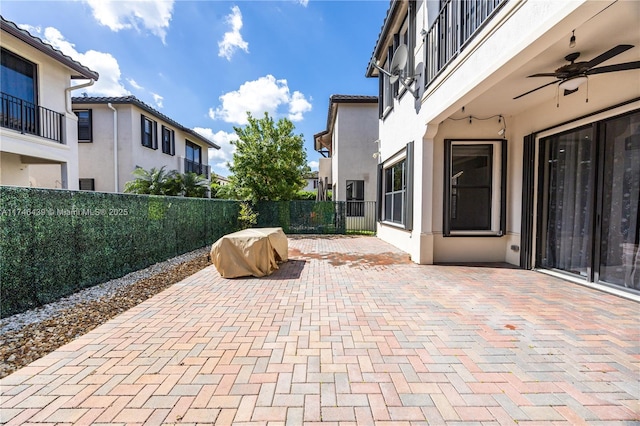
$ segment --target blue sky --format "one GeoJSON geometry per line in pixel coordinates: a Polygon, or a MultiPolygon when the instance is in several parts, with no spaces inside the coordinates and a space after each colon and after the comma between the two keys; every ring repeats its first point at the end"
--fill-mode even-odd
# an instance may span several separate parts
{"type": "Polygon", "coordinates": [[[276,118],[287,117],[294,121],[296,134],[303,134],[310,167],[317,171],[318,153],[313,150],[313,134],[325,130],[329,97],[333,94],[377,95],[378,81],[363,77],[389,5],[389,0],[331,1],[315,0],[257,1],[151,0],[133,1],[111,0],[33,1],[1,0],[0,11],[3,17],[19,25],[100,74],[99,82],[85,91],[91,96],[117,96],[134,95],[176,121],[205,135],[223,147],[219,152],[210,151],[210,163],[217,174],[229,175],[224,163],[232,159],[233,126],[246,125],[246,110],[259,117],[266,111],[276,118]]]}

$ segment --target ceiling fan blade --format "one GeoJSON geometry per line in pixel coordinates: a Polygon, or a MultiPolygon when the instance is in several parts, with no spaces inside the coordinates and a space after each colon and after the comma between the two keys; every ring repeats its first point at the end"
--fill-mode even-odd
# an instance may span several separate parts
{"type": "Polygon", "coordinates": [[[556,77],[556,73],[536,73],[538,74],[529,75],[528,78],[533,77],[556,77]]]}
{"type": "Polygon", "coordinates": [[[563,96],[566,96],[576,92],[580,89],[579,88],[575,88],[577,89],[569,90],[565,89],[564,92],[563,96]]]}
{"type": "Polygon", "coordinates": [[[513,98],[514,100],[522,97],[526,95],[531,93],[548,86],[559,82],[562,80],[557,80],[552,82],[551,82],[541,86],[529,91],[522,94],[518,96],[513,98]]]}
{"type": "Polygon", "coordinates": [[[630,49],[634,47],[633,45],[618,45],[603,53],[585,64],[585,67],[592,68],[597,65],[630,49]]]}
{"type": "Polygon", "coordinates": [[[636,69],[640,69],[640,61],[635,61],[631,62],[610,65],[591,69],[585,73],[589,75],[620,71],[636,69]]]}

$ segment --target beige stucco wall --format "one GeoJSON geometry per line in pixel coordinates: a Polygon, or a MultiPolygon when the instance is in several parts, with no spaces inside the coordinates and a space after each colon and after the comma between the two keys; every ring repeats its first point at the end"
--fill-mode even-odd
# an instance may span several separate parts
{"type": "MultiPolygon", "coordinates": [[[[10,153],[22,155],[21,161],[25,163],[46,161],[64,164],[64,177],[46,170],[39,174],[35,170],[31,182],[37,181],[44,187],[55,187],[55,181],[62,179],[64,188],[73,189],[78,189],[78,183],[77,121],[74,114],[69,114],[66,110],[67,94],[64,90],[70,86],[71,71],[58,62],[34,48],[8,34],[3,32],[0,39],[2,47],[37,65],[37,103],[41,106],[64,115],[62,132],[64,144],[60,144],[37,136],[23,134],[10,129],[0,128],[0,150],[4,153],[10,153]]],[[[29,186],[29,179],[25,182],[21,174],[14,177],[10,176],[11,167],[7,166],[6,170],[2,174],[2,180],[0,184],[11,184],[7,182],[22,182],[25,186],[29,186]]]]}
{"type": "Polygon", "coordinates": [[[377,104],[361,104],[339,103],[333,133],[333,156],[332,175],[336,190],[333,195],[333,201],[346,201],[346,180],[364,180],[365,201],[375,201],[377,192],[377,159],[372,156],[378,150],[375,142],[378,138],[378,111],[377,104]]]}
{"type": "MultiPolygon", "coordinates": [[[[208,164],[208,147],[197,139],[135,106],[131,104],[111,104],[117,110],[118,156],[118,187],[117,192],[123,192],[126,183],[134,178],[132,174],[136,167],[141,167],[147,170],[165,166],[167,171],[176,170],[180,173],[184,173],[184,159],[186,152],[186,139],[202,147],[202,164],[208,164]],[[153,149],[142,146],[141,141],[141,114],[157,122],[158,140],[158,149],[153,149]],[[175,131],[175,156],[162,153],[161,134],[163,125],[175,131]]],[[[115,187],[114,164],[114,113],[106,104],[75,104],[74,109],[92,109],[93,143],[79,143],[80,178],[94,178],[96,191],[107,192],[114,192],[115,187]]]]}
{"type": "Polygon", "coordinates": [[[29,170],[28,165],[22,163],[19,155],[5,152],[0,152],[0,185],[25,186],[30,186],[29,181],[29,170]]]}

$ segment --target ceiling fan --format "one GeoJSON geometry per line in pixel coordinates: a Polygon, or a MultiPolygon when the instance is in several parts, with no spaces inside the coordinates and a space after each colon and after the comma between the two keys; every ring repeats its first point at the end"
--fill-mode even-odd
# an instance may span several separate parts
{"type": "Polygon", "coordinates": [[[594,68],[598,65],[634,47],[633,45],[618,45],[589,61],[574,62],[580,56],[580,52],[574,52],[566,56],[565,60],[571,63],[562,66],[550,73],[540,73],[531,75],[527,77],[553,77],[557,79],[513,98],[514,100],[553,84],[559,83],[559,88],[564,90],[564,96],[568,95],[577,91],[580,85],[587,81],[589,75],[636,69],[640,69],[640,61],[636,61],[605,66],[594,68]]]}

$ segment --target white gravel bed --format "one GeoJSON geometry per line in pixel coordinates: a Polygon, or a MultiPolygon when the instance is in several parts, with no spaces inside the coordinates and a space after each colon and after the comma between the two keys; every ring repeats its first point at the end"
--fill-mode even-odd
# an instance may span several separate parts
{"type": "Polygon", "coordinates": [[[50,319],[54,317],[62,311],[81,303],[97,300],[113,294],[119,289],[124,288],[133,284],[142,279],[144,279],[165,271],[176,265],[191,260],[209,253],[211,247],[209,246],[154,264],[144,269],[132,272],[122,277],[100,284],[85,289],[59,300],[37,308],[2,319],[0,319],[0,334],[6,333],[20,329],[28,325],[41,322],[50,319]]]}

